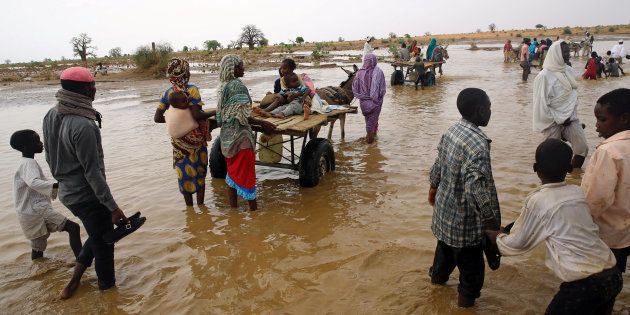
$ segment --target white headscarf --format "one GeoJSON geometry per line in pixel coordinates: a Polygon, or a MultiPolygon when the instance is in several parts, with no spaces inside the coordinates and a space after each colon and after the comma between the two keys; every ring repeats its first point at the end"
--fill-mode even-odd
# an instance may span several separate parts
{"type": "Polygon", "coordinates": [[[553,73],[567,90],[572,89],[577,89],[577,83],[575,77],[572,75],[573,71],[570,66],[566,65],[564,59],[562,55],[561,44],[565,41],[556,41],[550,46],[546,56],[543,64],[543,68],[553,73]]]}

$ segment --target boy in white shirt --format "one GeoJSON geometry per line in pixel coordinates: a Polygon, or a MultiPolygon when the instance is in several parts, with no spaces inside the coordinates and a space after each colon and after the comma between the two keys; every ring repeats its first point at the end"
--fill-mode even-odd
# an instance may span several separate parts
{"type": "Polygon", "coordinates": [[[13,149],[22,152],[22,158],[14,179],[14,201],[20,224],[25,235],[31,242],[32,251],[31,256],[32,260],[43,257],[43,252],[47,246],[47,240],[51,232],[64,231],[68,232],[70,245],[76,259],[82,247],[80,235],[80,226],[53,209],[51,200],[57,196],[58,183],[46,179],[40,167],[34,158],[34,154],[43,152],[43,145],[38,134],[32,130],[21,130],[14,133],[10,139],[10,144],[13,149]]]}
{"type": "Polygon", "coordinates": [[[558,292],[547,307],[545,314],[611,314],[616,297],[622,289],[622,275],[615,266],[616,262],[613,254],[606,244],[599,238],[597,225],[593,221],[581,187],[564,183],[566,174],[572,170],[571,160],[573,152],[568,145],[557,139],[548,139],[539,145],[536,151],[536,162],[533,167],[543,184],[528,196],[521,213],[508,235],[502,231],[485,231],[492,241],[495,241],[502,256],[510,256],[524,254],[544,241],[547,249],[545,264],[563,281],[558,292]]]}

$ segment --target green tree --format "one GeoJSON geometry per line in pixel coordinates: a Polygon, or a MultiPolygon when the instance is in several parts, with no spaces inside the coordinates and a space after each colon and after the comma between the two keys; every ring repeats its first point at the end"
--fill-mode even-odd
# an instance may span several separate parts
{"type": "Polygon", "coordinates": [[[11,60],[10,59],[6,59],[5,62],[6,66],[7,65],[11,64],[11,60]]]}
{"type": "Polygon", "coordinates": [[[568,26],[567,26],[563,28],[563,33],[564,35],[568,35],[572,34],[571,28],[568,26]]]}
{"type": "Polygon", "coordinates": [[[389,35],[390,38],[393,39],[397,38],[397,34],[393,32],[390,32],[389,35]]]}
{"type": "Polygon", "coordinates": [[[488,28],[490,32],[495,32],[496,30],[496,24],[494,23],[490,23],[492,24],[489,24],[488,28]]]}
{"type": "Polygon", "coordinates": [[[214,40],[206,40],[205,42],[204,40],[204,45],[207,51],[209,52],[214,51],[221,48],[222,46],[218,41],[214,40]]]}
{"type": "Polygon", "coordinates": [[[535,27],[537,29],[542,29],[547,28],[542,24],[536,24],[535,27]]]}
{"type": "Polygon", "coordinates": [[[295,43],[297,43],[298,45],[302,45],[300,44],[304,43],[304,38],[302,36],[298,36],[297,38],[296,36],[295,43]]]}
{"type": "Polygon", "coordinates": [[[183,51],[184,52],[188,52],[189,50],[188,46],[183,46],[182,52],[183,51]]]}

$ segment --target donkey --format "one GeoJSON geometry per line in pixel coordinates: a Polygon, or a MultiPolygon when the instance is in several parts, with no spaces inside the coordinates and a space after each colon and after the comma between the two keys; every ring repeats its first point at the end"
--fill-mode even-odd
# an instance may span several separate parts
{"type": "MultiPolygon", "coordinates": [[[[357,66],[353,64],[353,71],[346,70],[342,66],[341,69],[349,76],[345,81],[341,82],[339,86],[328,86],[316,89],[316,94],[323,100],[329,104],[342,105],[349,105],[355,97],[352,90],[352,84],[355,78],[355,73],[359,70],[357,66]]],[[[341,138],[345,139],[345,114],[339,115],[341,134],[341,138]]],[[[329,118],[330,123],[331,123],[328,134],[328,139],[331,140],[333,127],[336,120],[329,118]]]]}
{"type": "MultiPolygon", "coordinates": [[[[443,62],[448,59],[449,59],[449,57],[447,49],[449,45],[443,46],[437,46],[434,50],[432,54],[431,61],[436,62],[443,62]]],[[[441,63],[436,67],[439,67],[439,74],[441,75],[443,74],[442,69],[442,63],[441,63]]],[[[433,71],[435,74],[435,68],[436,66],[433,67],[433,71]]]]}
{"type": "Polygon", "coordinates": [[[354,95],[352,91],[352,84],[354,80],[355,75],[358,70],[357,66],[353,64],[353,71],[346,70],[342,66],[341,68],[349,77],[338,86],[328,86],[315,89],[318,96],[329,104],[342,105],[349,105],[352,101],[354,99],[354,95]]]}

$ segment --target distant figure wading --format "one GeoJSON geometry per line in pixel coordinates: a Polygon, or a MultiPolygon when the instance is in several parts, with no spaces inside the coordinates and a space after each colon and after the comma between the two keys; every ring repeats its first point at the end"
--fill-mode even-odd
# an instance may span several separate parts
{"type": "Polygon", "coordinates": [[[383,98],[386,92],[385,79],[383,71],[377,65],[377,59],[375,55],[370,53],[365,56],[363,67],[356,73],[356,77],[352,85],[352,89],[355,97],[359,99],[362,113],[365,117],[367,136],[367,142],[370,143],[374,142],[378,127],[378,121],[383,101],[383,98]]]}
{"type": "Polygon", "coordinates": [[[535,77],[533,92],[533,130],[543,133],[545,139],[552,138],[559,139],[563,138],[570,142],[574,153],[572,164],[574,168],[580,168],[584,162],[588,152],[588,146],[583,128],[577,116],[577,92],[576,71],[569,65],[570,51],[568,43],[561,41],[552,44],[543,63],[543,70],[535,77]]]}

